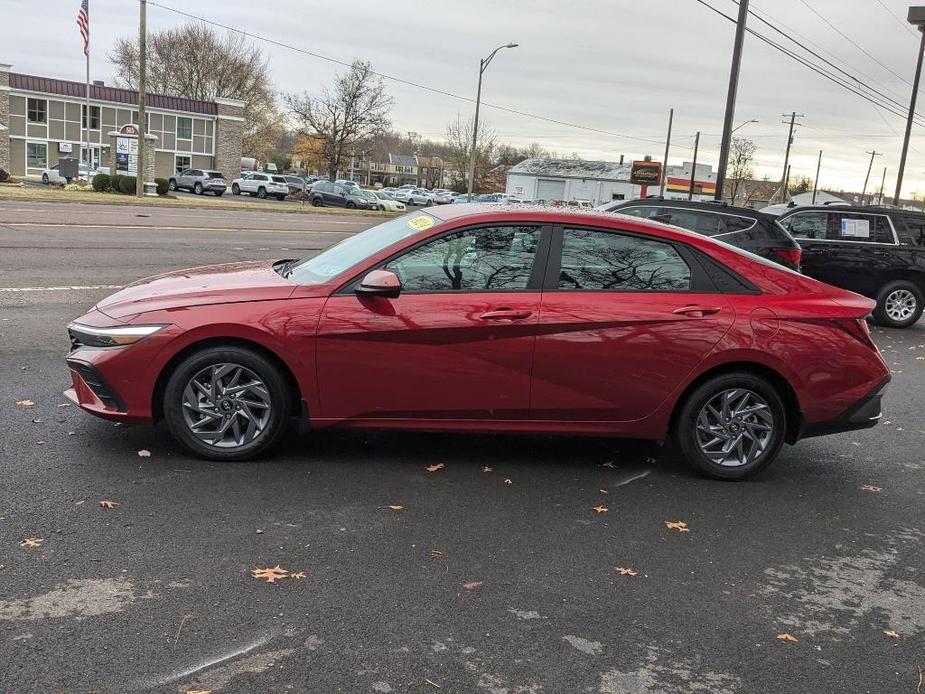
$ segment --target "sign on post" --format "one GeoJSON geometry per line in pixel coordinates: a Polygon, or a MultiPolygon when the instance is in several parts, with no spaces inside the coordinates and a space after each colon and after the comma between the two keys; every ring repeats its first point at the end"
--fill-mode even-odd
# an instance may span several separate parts
{"type": "Polygon", "coordinates": [[[637,185],[656,185],[660,183],[661,177],[662,166],[660,162],[647,161],[644,160],[640,161],[633,161],[630,176],[630,183],[637,185]]]}

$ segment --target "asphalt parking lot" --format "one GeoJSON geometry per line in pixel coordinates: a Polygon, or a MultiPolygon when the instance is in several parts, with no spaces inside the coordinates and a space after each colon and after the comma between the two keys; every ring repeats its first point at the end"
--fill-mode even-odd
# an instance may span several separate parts
{"type": "Polygon", "coordinates": [[[925,639],[925,320],[907,331],[873,330],[894,375],[880,427],[809,441],[785,449],[776,464],[746,483],[701,480],[654,445],[604,439],[328,432],[295,437],[264,462],[220,465],[189,458],[160,428],[114,426],[66,405],[65,324],[115,288],[145,275],[200,264],[312,254],[378,220],[372,218],[0,201],[0,628],[0,692],[441,692],[501,694],[835,692],[924,692],[925,639]],[[286,576],[267,583],[252,571],[278,567],[286,576]]]}

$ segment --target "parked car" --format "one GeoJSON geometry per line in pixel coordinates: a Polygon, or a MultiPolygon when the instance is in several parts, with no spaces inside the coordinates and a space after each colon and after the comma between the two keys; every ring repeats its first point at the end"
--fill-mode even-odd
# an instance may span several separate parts
{"type": "MultiPolygon", "coordinates": [[[[59,163],[45,169],[42,174],[42,182],[46,185],[53,183],[62,185],[67,183],[67,179],[59,174],[59,163]]],[[[87,164],[78,163],[77,181],[89,182],[96,172],[90,170],[87,164]]]]}
{"type": "Polygon", "coordinates": [[[375,191],[374,194],[378,200],[378,209],[385,211],[400,212],[405,211],[406,207],[405,205],[392,197],[389,194],[382,191],[375,191]]]}
{"type": "Polygon", "coordinates": [[[358,188],[360,187],[358,183],[352,180],[348,179],[336,179],[335,183],[342,186],[346,188],[358,188]]]}
{"type": "Polygon", "coordinates": [[[434,198],[421,188],[406,188],[402,187],[391,193],[395,199],[409,206],[417,205],[424,206],[429,206],[434,204],[434,198]]]}
{"type": "Polygon", "coordinates": [[[475,194],[459,194],[454,197],[453,202],[454,204],[458,204],[467,203],[477,202],[479,196],[475,194]]]}
{"type": "Polygon", "coordinates": [[[285,178],[290,194],[298,194],[306,191],[308,186],[306,180],[299,176],[291,175],[286,175],[285,178]]]}
{"type": "Polygon", "coordinates": [[[247,174],[233,181],[231,188],[234,195],[245,193],[263,199],[269,196],[282,200],[289,194],[289,188],[284,178],[265,173],[256,172],[247,174]]]}
{"type": "Polygon", "coordinates": [[[477,201],[481,203],[503,203],[504,199],[499,195],[494,193],[488,194],[481,194],[477,196],[477,201]]]}
{"type": "Polygon", "coordinates": [[[795,270],[799,271],[801,264],[801,247],[773,217],[754,210],[729,206],[723,203],[685,201],[664,199],[658,197],[605,204],[597,209],[645,218],[684,228],[734,245],[795,270]]]}
{"type": "Polygon", "coordinates": [[[453,193],[448,192],[433,190],[431,192],[431,196],[434,203],[440,205],[447,204],[451,204],[453,201],[453,193]]]}
{"type": "Polygon", "coordinates": [[[201,195],[209,191],[219,198],[228,188],[221,172],[196,169],[187,169],[179,173],[175,174],[168,179],[168,187],[170,191],[185,190],[201,195]]]}
{"type": "Polygon", "coordinates": [[[925,214],[901,209],[878,207],[815,206],[794,208],[781,216],[778,221],[802,246],[802,269],[805,274],[827,283],[862,294],[877,301],[872,317],[878,324],[895,328],[906,328],[918,322],[925,304],[925,214]]]}
{"type": "Polygon", "coordinates": [[[363,195],[363,191],[358,187],[346,187],[338,183],[332,183],[328,181],[320,181],[311,186],[310,199],[312,205],[317,207],[324,206],[342,207],[350,209],[375,209],[375,204],[363,195]]]}
{"type": "Polygon", "coordinates": [[[874,301],[809,278],[704,236],[629,216],[486,206],[447,206],[390,219],[307,259],[235,263],[162,274],[124,287],[68,325],[72,386],[65,395],[88,412],[114,421],[165,421],[173,437],[194,454],[217,462],[257,458],[281,440],[292,418],[306,418],[311,430],[331,427],[588,434],[672,441],[690,465],[709,477],[741,480],[772,462],[783,445],[811,436],[875,426],[890,371],[868,333],[865,319],[874,301]]]}

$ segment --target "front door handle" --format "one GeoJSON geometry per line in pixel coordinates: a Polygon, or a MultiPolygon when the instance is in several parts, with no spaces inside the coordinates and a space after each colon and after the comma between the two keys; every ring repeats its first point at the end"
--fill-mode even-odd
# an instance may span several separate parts
{"type": "Polygon", "coordinates": [[[501,307],[478,315],[481,320],[508,320],[512,321],[525,319],[532,315],[532,311],[526,310],[516,310],[505,307],[501,307]]]}
{"type": "Polygon", "coordinates": [[[706,316],[715,314],[721,311],[721,307],[706,307],[694,305],[687,305],[674,310],[673,313],[677,315],[684,315],[695,318],[701,318],[706,316]]]}

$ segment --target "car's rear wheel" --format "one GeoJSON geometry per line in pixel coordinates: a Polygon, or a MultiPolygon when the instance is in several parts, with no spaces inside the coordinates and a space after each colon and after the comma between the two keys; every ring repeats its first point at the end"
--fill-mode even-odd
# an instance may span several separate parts
{"type": "Polygon", "coordinates": [[[229,346],[220,346],[204,349],[186,358],[172,373],[164,392],[164,415],[171,433],[183,446],[198,456],[219,461],[234,461],[254,458],[276,444],[284,434],[290,411],[290,403],[285,377],[273,363],[258,353],[245,348],[229,346]]]}
{"type": "Polygon", "coordinates": [[[674,442],[689,464],[705,476],[723,480],[738,480],[751,476],[774,460],[783,444],[786,428],[786,411],[781,397],[774,386],[764,378],[747,372],[734,372],[713,377],[698,386],[683,403],[675,421],[674,442]]]}
{"type": "Polygon", "coordinates": [[[198,182],[194,185],[193,192],[198,195],[202,195],[203,193],[203,186],[198,182]]]}
{"type": "Polygon", "coordinates": [[[177,185],[175,180],[174,179],[170,179],[168,183],[168,189],[171,191],[176,191],[177,189],[177,185]]]}
{"type": "Polygon", "coordinates": [[[311,202],[312,206],[319,207],[323,206],[323,201],[320,197],[316,197],[311,200],[311,202]]]}
{"type": "Polygon", "coordinates": [[[352,202],[347,202],[346,204],[346,208],[349,209],[354,209],[356,208],[356,204],[352,202]]]}
{"type": "Polygon", "coordinates": [[[236,196],[241,194],[241,190],[238,184],[237,185],[236,183],[232,185],[232,194],[236,196]]]}
{"type": "Polygon", "coordinates": [[[877,305],[873,313],[875,322],[883,326],[895,328],[906,328],[917,322],[922,315],[925,302],[921,289],[913,283],[905,280],[898,280],[889,283],[882,289],[877,298],[877,305]]]}
{"type": "Polygon", "coordinates": [[[48,185],[49,183],[49,176],[43,172],[42,176],[42,180],[43,184],[48,185]]]}

